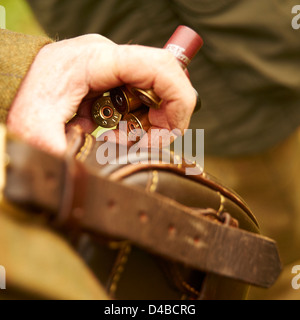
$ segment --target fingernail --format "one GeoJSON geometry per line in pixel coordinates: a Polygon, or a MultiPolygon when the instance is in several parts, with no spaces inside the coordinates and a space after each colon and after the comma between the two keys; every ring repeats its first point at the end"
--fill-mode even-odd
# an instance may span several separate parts
{"type": "Polygon", "coordinates": [[[194,88],[193,88],[196,95],[196,103],[193,113],[194,113],[198,112],[201,108],[202,104],[201,99],[199,95],[197,90],[194,88]]]}

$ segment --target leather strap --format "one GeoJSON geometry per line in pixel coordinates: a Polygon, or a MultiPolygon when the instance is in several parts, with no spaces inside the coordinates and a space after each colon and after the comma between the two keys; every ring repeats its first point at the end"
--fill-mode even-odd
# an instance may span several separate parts
{"type": "Polygon", "coordinates": [[[133,243],[154,253],[185,264],[196,269],[240,280],[253,285],[264,287],[269,287],[275,282],[281,270],[281,266],[275,241],[262,236],[212,221],[198,214],[197,210],[192,209],[182,205],[173,200],[158,194],[148,193],[138,188],[128,186],[116,181],[111,181],[101,176],[92,169],[80,162],[73,159],[58,159],[33,148],[18,140],[8,139],[7,150],[10,160],[7,172],[7,181],[4,193],[7,199],[15,203],[30,205],[53,213],[60,225],[75,226],[87,231],[119,239],[128,239],[133,243]]]}

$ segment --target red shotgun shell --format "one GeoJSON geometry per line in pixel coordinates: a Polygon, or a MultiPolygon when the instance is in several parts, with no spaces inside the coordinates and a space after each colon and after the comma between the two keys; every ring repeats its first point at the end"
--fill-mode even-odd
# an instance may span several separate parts
{"type": "Polygon", "coordinates": [[[163,48],[171,52],[177,59],[180,63],[184,70],[186,68],[192,59],[197,53],[203,45],[203,41],[199,34],[190,28],[186,26],[180,25],[175,31],[163,48]]]}
{"type": "MultiPolygon", "coordinates": [[[[167,42],[163,48],[171,52],[177,59],[184,71],[192,59],[197,53],[203,45],[203,41],[201,37],[195,31],[190,28],[186,26],[180,25],[175,31],[171,37],[167,42]]],[[[155,93],[152,89],[130,88],[131,92],[135,95],[147,106],[152,108],[159,109],[162,101],[155,93]]],[[[189,76],[187,71],[186,73],[188,77],[189,76]]]]}

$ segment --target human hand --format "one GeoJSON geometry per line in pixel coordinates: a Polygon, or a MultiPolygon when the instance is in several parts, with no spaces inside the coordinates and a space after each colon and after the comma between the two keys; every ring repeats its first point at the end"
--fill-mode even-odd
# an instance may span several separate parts
{"type": "Polygon", "coordinates": [[[10,109],[7,122],[8,129],[12,132],[19,135],[32,144],[58,155],[62,155],[66,149],[65,124],[77,113],[70,123],[79,124],[86,132],[92,132],[96,127],[91,118],[90,111],[91,105],[97,95],[110,89],[125,84],[144,89],[153,88],[155,92],[163,101],[160,110],[151,109],[149,113],[149,119],[153,128],[178,129],[182,132],[187,128],[196,102],[196,97],[193,89],[188,79],[173,55],[166,50],[134,45],[118,45],[99,35],[92,34],[50,44],[42,48],[36,57],[21,86],[10,109]]]}

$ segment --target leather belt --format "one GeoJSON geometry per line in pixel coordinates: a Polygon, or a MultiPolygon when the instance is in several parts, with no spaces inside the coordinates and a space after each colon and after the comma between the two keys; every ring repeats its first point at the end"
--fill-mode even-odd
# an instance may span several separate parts
{"type": "Polygon", "coordinates": [[[212,221],[198,214],[197,210],[184,206],[173,200],[159,194],[148,193],[138,188],[125,185],[117,181],[112,181],[99,175],[95,170],[72,158],[60,159],[47,154],[28,145],[21,141],[10,137],[7,141],[6,152],[9,158],[9,164],[6,171],[6,184],[4,190],[4,196],[11,202],[34,209],[50,212],[59,224],[74,227],[97,234],[106,235],[113,238],[130,240],[134,244],[151,252],[185,264],[199,270],[228,277],[261,287],[269,287],[275,282],[281,270],[281,265],[276,245],[273,240],[260,235],[212,221]]]}

